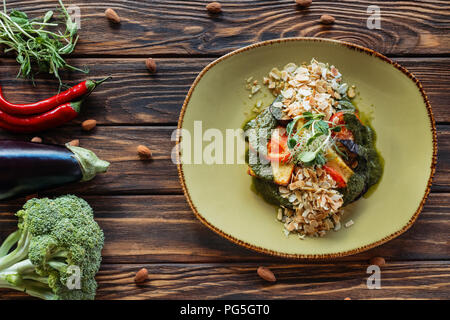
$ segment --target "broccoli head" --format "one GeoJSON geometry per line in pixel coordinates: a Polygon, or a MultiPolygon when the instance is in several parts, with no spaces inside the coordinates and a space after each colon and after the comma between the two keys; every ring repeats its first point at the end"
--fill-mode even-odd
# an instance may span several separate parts
{"type": "Polygon", "coordinates": [[[94,219],[93,211],[87,202],[73,195],[65,195],[52,200],[47,198],[29,200],[17,214],[19,219],[18,230],[8,236],[0,248],[0,288],[7,288],[19,290],[36,297],[49,300],[77,300],[94,299],[97,287],[95,276],[99,269],[101,261],[101,252],[104,242],[104,234],[94,219]]]}

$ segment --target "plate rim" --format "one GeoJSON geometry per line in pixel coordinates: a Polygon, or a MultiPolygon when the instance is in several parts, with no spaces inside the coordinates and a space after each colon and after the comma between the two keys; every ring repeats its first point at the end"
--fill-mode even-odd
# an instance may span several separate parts
{"type": "Polygon", "coordinates": [[[197,218],[203,224],[220,236],[234,243],[251,250],[271,256],[292,259],[318,260],[339,258],[356,254],[372,249],[396,238],[407,231],[415,222],[422,211],[430,191],[437,164],[437,136],[435,118],[428,98],[419,80],[409,71],[403,66],[374,50],[352,43],[340,40],[312,37],[289,37],[291,38],[273,39],[255,43],[232,51],[222,56],[208,64],[198,75],[191,86],[185,99],[179,117],[176,136],[176,152],[177,168],[180,181],[185,197],[191,209],[197,218]],[[295,41],[326,42],[345,46],[346,47],[375,57],[393,66],[404,74],[414,82],[421,94],[426,107],[431,128],[433,141],[433,152],[431,162],[431,170],[427,185],[422,199],[417,209],[410,219],[407,224],[395,232],[379,240],[369,244],[350,250],[333,253],[321,254],[307,254],[285,253],[254,245],[239,239],[228,234],[212,224],[205,218],[201,214],[197,209],[191,198],[186,184],[179,150],[181,135],[185,112],[195,89],[198,84],[203,77],[212,67],[228,58],[243,52],[260,47],[276,44],[295,41]]]}

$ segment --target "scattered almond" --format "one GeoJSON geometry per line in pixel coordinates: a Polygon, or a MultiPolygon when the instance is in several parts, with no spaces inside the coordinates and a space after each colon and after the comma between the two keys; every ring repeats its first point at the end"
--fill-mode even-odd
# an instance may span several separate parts
{"type": "Polygon", "coordinates": [[[153,58],[150,58],[146,59],[145,63],[147,68],[150,72],[151,73],[156,73],[157,69],[156,63],[153,58]]]}
{"type": "Polygon", "coordinates": [[[349,88],[347,92],[348,97],[350,98],[354,98],[356,96],[356,92],[354,87],[353,86],[349,88]]]}
{"type": "Polygon", "coordinates": [[[82,129],[85,131],[89,131],[95,128],[97,124],[97,121],[92,119],[91,119],[84,121],[82,124],[82,129]]]}
{"type": "Polygon", "coordinates": [[[265,267],[259,267],[257,270],[257,274],[263,279],[270,282],[274,282],[276,281],[276,277],[275,276],[271,270],[265,267]]]}
{"type": "Polygon", "coordinates": [[[147,147],[142,145],[139,145],[137,148],[138,155],[143,159],[147,159],[147,160],[152,158],[152,154],[151,150],[147,147]]]}
{"type": "Polygon", "coordinates": [[[41,143],[43,142],[42,138],[38,137],[35,137],[31,139],[31,142],[36,143],[41,143]]]}
{"type": "Polygon", "coordinates": [[[144,283],[148,278],[148,270],[146,268],[142,268],[137,272],[135,276],[134,281],[139,284],[144,283]]]}
{"type": "Polygon", "coordinates": [[[312,1],[313,0],[296,0],[294,1],[298,4],[297,5],[304,7],[307,7],[311,5],[312,1]]]}
{"type": "Polygon", "coordinates": [[[375,257],[371,258],[369,263],[371,264],[369,265],[374,265],[381,266],[386,264],[384,263],[386,263],[384,258],[382,257],[375,257]]]}
{"type": "Polygon", "coordinates": [[[218,2],[210,2],[206,7],[207,11],[211,13],[216,14],[220,13],[222,11],[221,4],[218,2]]]}
{"type": "Polygon", "coordinates": [[[78,139],[76,139],[71,141],[68,143],[71,147],[72,146],[78,147],[80,144],[80,143],[78,139]]]}
{"type": "Polygon", "coordinates": [[[109,8],[105,10],[105,15],[108,19],[114,23],[120,24],[119,23],[121,22],[121,18],[119,16],[116,12],[116,11],[110,8],[109,8]]]}
{"type": "Polygon", "coordinates": [[[333,24],[335,22],[335,18],[332,16],[327,14],[320,16],[320,23],[330,25],[328,24],[333,24]]]}

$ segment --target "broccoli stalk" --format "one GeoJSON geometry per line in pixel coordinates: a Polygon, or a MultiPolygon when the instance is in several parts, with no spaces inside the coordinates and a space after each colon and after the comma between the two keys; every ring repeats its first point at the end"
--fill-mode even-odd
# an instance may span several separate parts
{"type": "Polygon", "coordinates": [[[28,257],[28,253],[30,241],[30,234],[20,229],[10,235],[4,242],[0,250],[0,278],[0,287],[19,290],[25,292],[30,295],[39,298],[49,300],[55,300],[57,297],[48,286],[48,276],[41,276],[37,274],[34,266],[28,257]],[[8,254],[10,250],[15,244],[16,246],[15,250],[8,254]]]}
{"type": "Polygon", "coordinates": [[[74,196],[64,196],[53,200],[47,199],[32,199],[25,204],[23,209],[18,212],[19,221],[18,230],[12,233],[3,243],[0,248],[0,288],[5,288],[18,290],[35,297],[48,300],[69,299],[94,299],[97,287],[95,276],[99,269],[104,239],[103,233],[93,218],[93,212],[90,206],[83,200],[74,196]],[[67,270],[71,266],[77,266],[81,272],[81,288],[77,289],[69,288],[67,281],[72,274],[67,270]]]}

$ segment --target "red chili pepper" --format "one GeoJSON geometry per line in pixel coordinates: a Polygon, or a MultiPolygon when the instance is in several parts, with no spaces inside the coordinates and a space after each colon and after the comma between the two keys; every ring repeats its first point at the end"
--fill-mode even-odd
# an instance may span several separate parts
{"type": "Polygon", "coordinates": [[[89,94],[98,86],[109,78],[104,79],[99,81],[89,80],[84,81],[65,91],[48,99],[39,102],[28,104],[14,104],[7,101],[2,94],[1,86],[0,89],[0,110],[13,115],[25,115],[40,114],[48,111],[68,102],[76,100],[85,95],[89,94]]]}
{"type": "Polygon", "coordinates": [[[47,130],[59,126],[76,118],[80,112],[82,101],[78,101],[76,102],[66,103],[52,110],[42,114],[28,117],[22,117],[10,115],[0,110],[0,128],[9,131],[19,133],[32,133],[47,130]]]}

